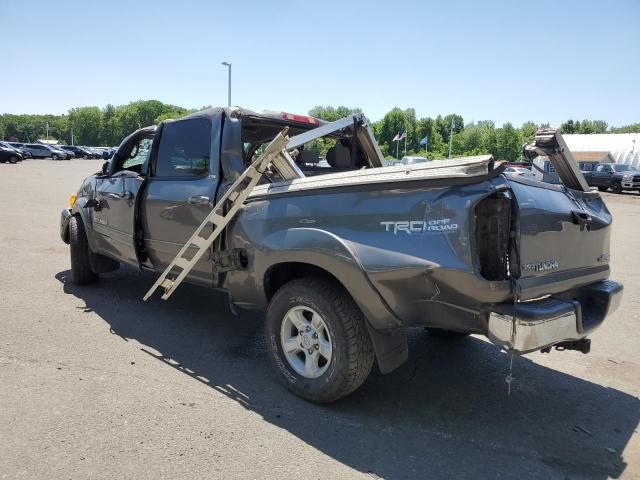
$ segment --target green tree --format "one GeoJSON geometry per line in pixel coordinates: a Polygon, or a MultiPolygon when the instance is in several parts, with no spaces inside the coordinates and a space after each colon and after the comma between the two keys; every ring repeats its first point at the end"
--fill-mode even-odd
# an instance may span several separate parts
{"type": "Polygon", "coordinates": [[[611,127],[610,129],[611,133],[640,133],[640,123],[634,123],[636,124],[632,124],[619,127],[611,127]]]}
{"type": "Polygon", "coordinates": [[[103,111],[98,107],[80,107],[69,110],[69,123],[74,132],[74,143],[81,145],[99,145],[103,134],[103,111]]]}
{"type": "Polygon", "coordinates": [[[497,148],[497,155],[496,153],[497,160],[517,161],[521,157],[522,141],[519,132],[515,129],[511,123],[505,123],[502,128],[497,130],[496,144],[497,148]]]}
{"type": "Polygon", "coordinates": [[[533,140],[538,129],[538,126],[534,122],[528,121],[523,123],[520,129],[520,134],[523,141],[527,143],[533,140]]]}

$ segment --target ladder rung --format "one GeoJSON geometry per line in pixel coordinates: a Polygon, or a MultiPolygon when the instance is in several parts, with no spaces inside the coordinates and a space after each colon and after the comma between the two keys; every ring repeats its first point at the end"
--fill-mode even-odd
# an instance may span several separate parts
{"type": "Polygon", "coordinates": [[[175,259],[172,266],[181,268],[183,270],[188,266],[190,261],[184,257],[183,256],[175,259]]]}
{"type": "Polygon", "coordinates": [[[222,224],[226,219],[222,216],[215,213],[212,213],[209,218],[209,222],[217,226],[222,224]]]}

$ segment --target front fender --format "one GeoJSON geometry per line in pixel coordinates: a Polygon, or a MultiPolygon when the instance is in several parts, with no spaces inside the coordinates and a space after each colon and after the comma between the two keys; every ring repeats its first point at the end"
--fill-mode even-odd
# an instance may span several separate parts
{"type": "Polygon", "coordinates": [[[65,208],[61,211],[60,224],[60,234],[61,238],[64,243],[69,244],[69,222],[72,216],[71,209],[65,208]]]}
{"type": "Polygon", "coordinates": [[[86,208],[86,205],[89,199],[85,197],[79,197],[76,201],[71,209],[71,215],[80,215],[83,221],[84,227],[88,241],[90,247],[92,251],[96,251],[96,240],[95,236],[96,234],[93,228],[92,214],[89,208],[86,208]]]}

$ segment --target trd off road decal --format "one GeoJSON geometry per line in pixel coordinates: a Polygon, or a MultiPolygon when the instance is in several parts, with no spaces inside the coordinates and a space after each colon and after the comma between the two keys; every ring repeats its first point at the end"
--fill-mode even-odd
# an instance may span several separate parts
{"type": "Polygon", "coordinates": [[[386,230],[384,231],[396,235],[400,232],[410,235],[417,235],[429,233],[447,233],[455,231],[459,228],[458,224],[453,222],[451,218],[441,218],[443,219],[421,220],[416,220],[386,221],[380,222],[380,225],[386,230]]]}

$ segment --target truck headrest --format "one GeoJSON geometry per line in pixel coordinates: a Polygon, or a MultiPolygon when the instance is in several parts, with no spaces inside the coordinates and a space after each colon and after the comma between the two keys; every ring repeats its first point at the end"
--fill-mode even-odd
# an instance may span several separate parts
{"type": "Polygon", "coordinates": [[[351,157],[349,149],[340,144],[336,144],[335,146],[330,148],[327,153],[327,161],[332,167],[345,168],[351,167],[352,165],[351,157]]]}

